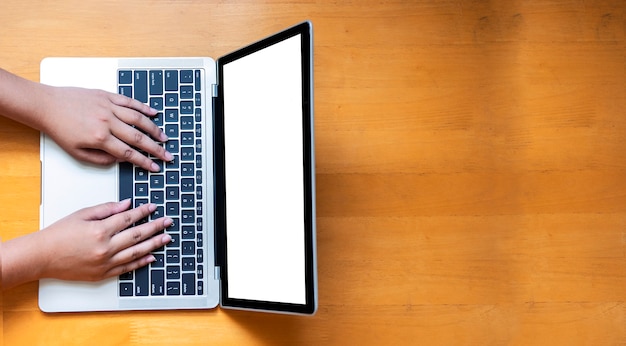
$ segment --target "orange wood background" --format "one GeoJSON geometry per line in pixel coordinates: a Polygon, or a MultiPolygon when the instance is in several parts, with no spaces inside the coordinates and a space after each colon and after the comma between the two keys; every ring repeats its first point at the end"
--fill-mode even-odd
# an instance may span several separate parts
{"type": "MultiPolygon", "coordinates": [[[[312,20],[315,32],[315,85],[319,283],[319,312],[312,318],[219,310],[46,315],[37,308],[37,282],[4,292],[2,299],[2,340],[5,345],[71,345],[298,344],[543,345],[625,345],[626,341],[626,5],[622,0],[482,1],[287,1],[67,0],[52,1],[2,0],[0,7],[0,66],[33,81],[39,79],[39,62],[45,56],[209,56],[216,57],[304,19],[312,20]]],[[[37,230],[39,197],[39,133],[0,117],[0,236],[5,240],[37,230]]]]}

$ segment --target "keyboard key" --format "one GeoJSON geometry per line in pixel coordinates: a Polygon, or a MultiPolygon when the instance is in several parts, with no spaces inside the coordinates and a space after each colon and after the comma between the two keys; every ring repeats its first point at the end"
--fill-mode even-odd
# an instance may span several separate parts
{"type": "Polygon", "coordinates": [[[135,296],[147,296],[149,293],[149,271],[147,266],[143,266],[145,267],[140,268],[135,271],[135,296]]]}
{"type": "Polygon", "coordinates": [[[179,151],[179,144],[178,140],[169,140],[166,144],[165,149],[169,152],[173,154],[178,153],[179,151]]]}
{"type": "Polygon", "coordinates": [[[178,200],[179,193],[177,192],[179,191],[177,186],[170,186],[165,189],[165,199],[170,200],[178,200]]]}
{"type": "Polygon", "coordinates": [[[190,192],[194,191],[194,179],[192,178],[182,178],[181,181],[181,191],[186,192],[190,192]]]}
{"type": "Polygon", "coordinates": [[[149,106],[153,108],[158,111],[163,110],[163,98],[161,97],[150,97],[149,102],[149,106]]]}
{"type": "Polygon", "coordinates": [[[166,231],[171,234],[174,233],[178,233],[180,230],[180,225],[179,227],[180,222],[179,218],[175,217],[172,217],[173,222],[172,223],[169,227],[166,228],[166,231]]]}
{"type": "Polygon", "coordinates": [[[194,227],[186,225],[182,227],[182,238],[185,239],[194,239],[195,231],[194,227]]]}
{"type": "Polygon", "coordinates": [[[165,106],[168,107],[178,107],[178,94],[174,93],[167,93],[165,96],[165,106]]]}
{"type": "Polygon", "coordinates": [[[195,114],[194,112],[195,117],[195,121],[197,122],[201,122],[202,120],[202,111],[199,107],[195,109],[195,114]]]}
{"type": "Polygon", "coordinates": [[[150,95],[162,95],[163,93],[163,71],[159,70],[151,70],[150,72],[149,70],[150,86],[150,95]]]}
{"type": "Polygon", "coordinates": [[[178,89],[178,72],[174,70],[166,70],[165,73],[165,91],[177,91],[178,89]]]}
{"type": "Polygon", "coordinates": [[[150,199],[151,203],[158,204],[163,204],[165,199],[164,192],[161,190],[157,190],[159,191],[152,191],[150,194],[150,199]]]}
{"type": "Polygon", "coordinates": [[[147,71],[135,71],[133,75],[134,75],[134,97],[139,101],[144,103],[148,103],[148,75],[147,71]]]}
{"type": "Polygon", "coordinates": [[[195,200],[195,196],[192,194],[183,194],[181,200],[181,204],[183,208],[193,208],[194,206],[195,200]]]}
{"type": "MultiPolygon", "coordinates": [[[[132,280],[133,278],[133,272],[131,271],[132,272],[127,272],[119,276],[119,279],[122,280],[132,280]]],[[[131,291],[132,293],[132,289],[131,287],[131,291]]]]}
{"type": "Polygon", "coordinates": [[[164,116],[162,112],[158,112],[155,116],[151,118],[152,120],[157,126],[162,127],[163,125],[163,118],[164,116]]]}
{"type": "MultiPolygon", "coordinates": [[[[191,241],[183,241],[182,244],[182,255],[185,256],[194,255],[195,253],[195,242],[191,241]]],[[[183,260],[185,259],[184,257],[183,260]]]]}
{"type": "Polygon", "coordinates": [[[168,282],[167,285],[167,295],[169,296],[180,295],[180,283],[178,282],[168,282]]]}
{"type": "Polygon", "coordinates": [[[129,282],[121,282],[119,288],[120,286],[120,290],[119,295],[125,297],[129,296],[133,296],[133,283],[129,282]]]}
{"type": "Polygon", "coordinates": [[[135,196],[148,196],[148,184],[146,183],[139,183],[135,185],[135,196]]]}
{"type": "Polygon", "coordinates": [[[119,71],[118,72],[118,80],[119,84],[132,84],[132,71],[128,70],[121,70],[119,71]]]}
{"type": "Polygon", "coordinates": [[[181,140],[180,144],[184,146],[184,145],[191,146],[189,145],[194,145],[194,133],[192,132],[181,132],[181,140]]]}
{"type": "Polygon", "coordinates": [[[180,87],[180,99],[193,99],[194,97],[194,93],[193,86],[188,85],[184,85],[180,87]]]}
{"type": "Polygon", "coordinates": [[[194,114],[194,106],[193,101],[181,101],[180,104],[180,113],[183,114],[194,114]]]}
{"type": "Polygon", "coordinates": [[[179,114],[177,109],[166,109],[165,114],[165,121],[167,122],[171,122],[178,123],[179,114]]]}
{"type": "Polygon", "coordinates": [[[181,166],[181,175],[184,176],[193,176],[194,174],[194,164],[192,163],[182,163],[181,166]]]}
{"type": "Polygon", "coordinates": [[[146,198],[141,198],[143,199],[136,198],[135,200],[134,207],[136,208],[149,203],[148,199],[146,198]]]}
{"type": "Polygon", "coordinates": [[[160,175],[152,175],[150,178],[150,187],[153,188],[159,189],[164,187],[164,176],[159,174],[160,175]]]}
{"type": "MultiPolygon", "coordinates": [[[[147,170],[144,169],[139,167],[135,167],[135,180],[138,181],[148,181],[148,174],[147,170]]],[[[132,165],[128,163],[122,163],[125,164],[132,165]]],[[[120,164],[120,168],[121,166],[123,164],[120,164]]]]}
{"type": "Polygon", "coordinates": [[[171,217],[180,215],[180,210],[179,203],[177,202],[167,202],[166,205],[166,215],[171,217]]]}
{"type": "Polygon", "coordinates": [[[197,138],[201,138],[202,136],[202,131],[201,124],[196,124],[195,133],[195,134],[197,138]]]}
{"type": "MultiPolygon", "coordinates": [[[[166,184],[171,185],[178,185],[179,183],[179,177],[180,173],[177,171],[167,171],[166,174],[166,184]]],[[[176,189],[178,188],[176,187],[175,187],[176,189]]]]}
{"type": "Polygon", "coordinates": [[[194,147],[182,147],[181,150],[181,161],[193,161],[195,157],[195,152],[194,147]]]}
{"type": "Polygon", "coordinates": [[[183,273],[182,276],[182,294],[185,295],[194,295],[195,293],[195,286],[196,284],[195,273],[183,273]]]}
{"type": "Polygon", "coordinates": [[[196,145],[195,143],[196,153],[201,153],[202,151],[202,143],[201,139],[196,139],[196,145]]]}
{"type": "Polygon", "coordinates": [[[201,94],[199,93],[195,93],[194,97],[195,105],[196,107],[200,107],[201,105],[201,94]]]}
{"type": "Polygon", "coordinates": [[[166,269],[167,280],[175,280],[180,279],[180,268],[177,266],[168,266],[166,269]]]}
{"type": "Polygon", "coordinates": [[[132,86],[119,86],[118,91],[119,94],[132,98],[133,96],[132,90],[132,86]]]}
{"type": "Polygon", "coordinates": [[[180,128],[183,130],[193,130],[194,128],[194,118],[191,116],[181,116],[180,121],[180,128]]]}
{"type": "Polygon", "coordinates": [[[196,164],[196,167],[199,169],[203,168],[202,167],[202,156],[200,155],[196,155],[196,162],[195,160],[196,164]]]}
{"type": "Polygon", "coordinates": [[[180,261],[180,255],[179,250],[167,250],[166,253],[166,263],[170,264],[171,263],[179,263],[180,261]]]}
{"type": "MultiPolygon", "coordinates": [[[[203,279],[203,265],[198,265],[196,270],[197,278],[199,279],[203,279]]],[[[201,263],[201,261],[198,261],[198,263],[201,263]]]]}
{"type": "Polygon", "coordinates": [[[154,270],[150,272],[151,276],[151,295],[160,296],[164,295],[165,293],[165,289],[164,288],[165,284],[164,275],[165,277],[164,270],[154,270]]]}
{"type": "Polygon", "coordinates": [[[166,168],[169,169],[178,169],[179,167],[179,156],[174,154],[173,156],[173,160],[166,163],[166,168]]]}
{"type": "Polygon", "coordinates": [[[180,245],[180,238],[179,234],[175,233],[169,233],[171,237],[171,241],[165,246],[169,249],[172,248],[178,248],[180,245]]]}
{"type": "Polygon", "coordinates": [[[181,220],[182,224],[191,224],[195,223],[195,212],[192,210],[183,210],[181,213],[181,220]]]}
{"type": "Polygon", "coordinates": [[[120,200],[124,200],[133,197],[133,165],[127,162],[123,162],[119,164],[119,196],[120,200]]]}
{"type": "Polygon", "coordinates": [[[201,71],[199,70],[195,70],[194,73],[194,79],[195,91],[200,91],[201,89],[201,71]]]}
{"type": "MultiPolygon", "coordinates": [[[[198,249],[196,255],[197,264],[198,263],[203,263],[203,251],[202,249],[198,249]]],[[[199,267],[201,267],[200,265],[199,267]]]]}
{"type": "Polygon", "coordinates": [[[197,295],[203,295],[204,290],[203,289],[203,281],[198,281],[197,284],[197,295]]]}
{"type": "Polygon", "coordinates": [[[178,126],[178,124],[167,124],[169,125],[165,125],[165,133],[168,137],[173,138],[179,137],[178,136],[179,131],[178,126]]]}
{"type": "Polygon", "coordinates": [[[195,267],[195,258],[193,257],[183,257],[182,268],[181,268],[183,272],[187,272],[192,271],[190,272],[195,272],[196,268],[195,267]]]}
{"type": "Polygon", "coordinates": [[[151,263],[150,266],[152,268],[163,268],[165,263],[164,256],[163,254],[153,254],[156,259],[156,261],[151,263]]]}
{"type": "Polygon", "coordinates": [[[202,170],[197,170],[196,173],[196,183],[198,184],[202,184],[203,179],[202,178],[202,170]]]}
{"type": "Polygon", "coordinates": [[[194,79],[193,70],[181,70],[180,73],[180,83],[185,83],[185,84],[194,82],[194,79]]]}

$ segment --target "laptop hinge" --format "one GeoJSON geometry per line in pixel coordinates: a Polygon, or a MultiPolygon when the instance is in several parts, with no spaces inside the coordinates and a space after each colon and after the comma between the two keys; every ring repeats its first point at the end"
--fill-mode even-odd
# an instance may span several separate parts
{"type": "Polygon", "coordinates": [[[217,84],[213,84],[212,83],[211,88],[212,97],[218,97],[218,86],[217,84]]]}
{"type": "Polygon", "coordinates": [[[219,266],[215,266],[214,271],[214,279],[216,280],[220,280],[220,268],[219,266]]]}

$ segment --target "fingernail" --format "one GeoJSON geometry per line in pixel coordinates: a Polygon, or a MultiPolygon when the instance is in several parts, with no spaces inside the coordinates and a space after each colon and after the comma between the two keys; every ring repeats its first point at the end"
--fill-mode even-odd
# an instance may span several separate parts
{"type": "Polygon", "coordinates": [[[163,142],[167,141],[168,139],[169,141],[169,137],[163,132],[161,132],[160,136],[160,140],[163,142]]]}
{"type": "Polygon", "coordinates": [[[120,205],[123,205],[127,203],[132,199],[128,198],[126,199],[125,199],[119,202],[120,205]]]}
{"type": "Polygon", "coordinates": [[[150,212],[154,212],[157,208],[157,205],[153,203],[149,203],[148,206],[148,208],[150,212]]]}
{"type": "Polygon", "coordinates": [[[152,263],[156,261],[156,260],[155,256],[151,255],[148,258],[148,263],[152,263]]]}
{"type": "Polygon", "coordinates": [[[167,227],[171,226],[173,223],[173,219],[169,218],[166,218],[164,221],[164,226],[167,227]]]}
{"type": "Polygon", "coordinates": [[[159,172],[160,170],[159,164],[158,166],[157,164],[153,162],[151,165],[151,171],[155,172],[159,172]]]}
{"type": "Polygon", "coordinates": [[[168,161],[172,161],[173,160],[173,156],[170,152],[166,151],[164,157],[165,155],[165,159],[168,161]]]}
{"type": "Polygon", "coordinates": [[[163,234],[163,236],[161,238],[163,244],[166,244],[170,242],[172,238],[171,237],[171,236],[167,234],[163,234]]]}

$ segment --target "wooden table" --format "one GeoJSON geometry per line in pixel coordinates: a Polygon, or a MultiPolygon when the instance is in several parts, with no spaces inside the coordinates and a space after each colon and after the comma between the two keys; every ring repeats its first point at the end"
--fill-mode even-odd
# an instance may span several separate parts
{"type": "MultiPolygon", "coordinates": [[[[41,58],[52,56],[218,56],[307,18],[315,27],[315,63],[318,237],[320,308],[314,318],[219,310],[45,315],[37,308],[37,282],[4,292],[2,309],[4,345],[288,344],[557,345],[622,345],[626,343],[626,5],[622,0],[488,1],[356,1],[287,3],[283,1],[163,1],[3,0],[0,6],[0,67],[37,81],[41,58]]],[[[39,182],[39,133],[0,117],[0,236],[5,240],[38,230],[39,182]]]]}

